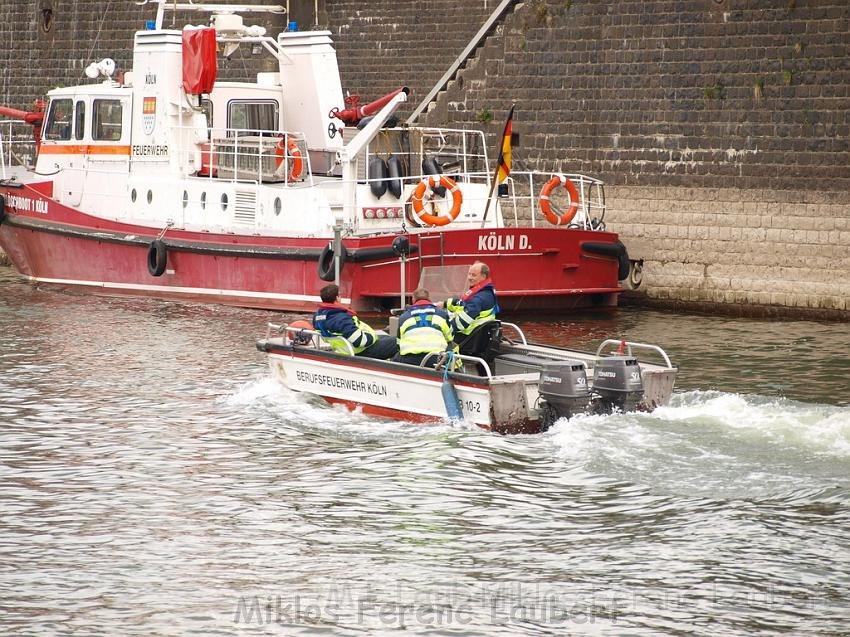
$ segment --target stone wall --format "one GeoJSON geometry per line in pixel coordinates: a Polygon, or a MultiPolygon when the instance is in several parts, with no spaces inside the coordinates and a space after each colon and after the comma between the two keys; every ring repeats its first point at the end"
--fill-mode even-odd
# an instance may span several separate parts
{"type": "MultiPolygon", "coordinates": [[[[521,136],[514,154],[516,168],[588,173],[606,180],[608,198],[607,227],[620,233],[634,256],[646,259],[643,291],[657,301],[756,305],[771,308],[819,308],[850,315],[850,107],[850,2],[841,0],[531,0],[517,3],[420,121],[427,124],[485,125],[493,148],[511,102],[517,103],[513,129],[521,136]]],[[[315,17],[310,3],[293,3],[293,17],[303,26],[318,23],[334,32],[344,89],[371,101],[404,84],[413,90],[406,114],[424,97],[496,6],[498,0],[472,0],[462,3],[439,0],[323,0],[315,17]]],[[[87,63],[108,55],[128,69],[132,32],[154,16],[150,6],[104,0],[5,0],[0,7],[0,103],[24,109],[55,84],[78,83],[87,63]],[[48,8],[51,28],[44,28],[48,8]]],[[[246,50],[222,66],[222,76],[265,68],[246,50]]],[[[271,32],[284,28],[286,17],[272,18],[271,32]]],[[[179,16],[175,25],[200,20],[179,16]]]]}
{"type": "MultiPolygon", "coordinates": [[[[718,0],[619,0],[615,2],[534,0],[519,4],[421,119],[424,124],[478,125],[489,120],[490,146],[495,148],[507,109],[516,101],[514,128],[521,136],[513,157],[517,168],[588,173],[606,180],[608,200],[607,228],[619,232],[634,256],[646,259],[642,290],[651,299],[681,303],[761,306],[765,310],[808,308],[833,317],[850,314],[850,107],[850,4],[846,0],[746,1],[718,0]]],[[[378,93],[393,87],[365,69],[364,42],[352,42],[353,3],[338,2],[330,16],[342,58],[352,56],[351,67],[378,93]]],[[[396,59],[383,59],[379,73],[394,77],[400,70],[418,76],[422,66],[401,51],[396,59]]],[[[387,28],[382,35],[369,32],[373,50],[381,50],[395,35],[387,28]]],[[[420,21],[411,9],[399,7],[397,20],[420,21]]],[[[432,2],[433,14],[445,15],[443,3],[432,2]]],[[[375,2],[375,14],[397,3],[375,2]]]]}

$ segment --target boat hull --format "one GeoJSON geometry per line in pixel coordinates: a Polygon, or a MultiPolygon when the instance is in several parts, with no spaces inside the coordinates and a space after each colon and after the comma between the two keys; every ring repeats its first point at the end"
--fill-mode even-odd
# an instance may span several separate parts
{"type": "MultiPolygon", "coordinates": [[[[318,301],[318,291],[327,283],[318,276],[317,264],[330,237],[297,237],[227,234],[169,228],[165,229],[129,224],[85,214],[56,202],[46,187],[0,185],[5,210],[0,228],[0,244],[17,270],[33,282],[81,288],[96,292],[216,303],[281,310],[312,311],[318,301]],[[151,243],[160,238],[167,250],[166,270],[158,277],[147,267],[151,243]]],[[[404,264],[404,291],[408,294],[419,285],[423,271],[451,266],[465,267],[477,259],[489,263],[497,284],[502,308],[509,311],[535,310],[554,311],[585,307],[610,307],[616,305],[618,268],[617,258],[582,250],[582,243],[606,241],[616,244],[616,234],[546,227],[486,229],[467,228],[408,233],[412,252],[404,264]]],[[[340,275],[341,296],[358,312],[381,312],[399,304],[402,264],[391,248],[394,234],[344,238],[347,256],[340,275]]]]}

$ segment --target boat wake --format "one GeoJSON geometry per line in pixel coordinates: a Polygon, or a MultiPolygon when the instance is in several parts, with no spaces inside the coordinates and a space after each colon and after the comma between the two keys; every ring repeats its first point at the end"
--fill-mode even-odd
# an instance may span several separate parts
{"type": "Polygon", "coordinates": [[[847,485],[850,466],[850,408],[797,402],[785,399],[711,391],[691,391],[674,395],[671,403],[650,413],[623,413],[608,415],[580,415],[568,420],[559,420],[549,433],[561,457],[569,462],[579,462],[585,470],[611,478],[652,486],[653,490],[713,497],[754,497],[775,496],[812,488],[829,489],[837,484],[847,485]]]}

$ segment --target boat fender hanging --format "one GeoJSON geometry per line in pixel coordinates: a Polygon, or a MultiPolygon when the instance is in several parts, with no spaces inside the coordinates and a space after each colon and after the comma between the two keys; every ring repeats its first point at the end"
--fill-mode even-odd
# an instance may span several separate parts
{"type": "Polygon", "coordinates": [[[541,190],[539,199],[540,209],[547,220],[554,225],[568,225],[575,215],[578,210],[578,204],[580,199],[578,191],[575,185],[565,175],[553,175],[551,179],[545,184],[541,190]],[[550,196],[553,190],[559,185],[563,185],[570,198],[570,206],[561,214],[552,210],[550,196]]]}
{"type": "Polygon", "coordinates": [[[148,270],[151,276],[159,277],[165,272],[167,263],[167,247],[164,241],[157,239],[150,243],[147,254],[147,264],[148,270]]]}
{"type": "MultiPolygon", "coordinates": [[[[423,175],[442,175],[443,171],[442,166],[439,164],[434,156],[428,155],[422,160],[422,171],[423,175]]],[[[434,190],[439,197],[445,197],[445,188],[440,186],[434,189],[434,190]]]]}
{"type": "Polygon", "coordinates": [[[286,176],[286,182],[292,182],[297,181],[303,175],[303,160],[301,151],[297,143],[294,138],[290,137],[286,140],[282,136],[275,148],[276,173],[281,175],[288,159],[289,170],[286,176]]]}
{"type": "Polygon", "coordinates": [[[384,195],[387,190],[388,166],[384,159],[377,157],[371,157],[369,164],[369,172],[370,190],[375,197],[379,198],[384,195]]]}
{"type": "Polygon", "coordinates": [[[605,242],[585,241],[580,244],[581,249],[587,252],[601,255],[617,259],[618,265],[618,281],[625,280],[629,275],[631,267],[630,260],[625,245],[619,240],[612,243],[605,242]]]}
{"type": "Polygon", "coordinates": [[[401,198],[403,187],[404,168],[401,160],[397,155],[392,155],[387,162],[389,179],[388,186],[389,192],[397,199],[401,198]]]}
{"type": "Polygon", "coordinates": [[[414,213],[422,223],[433,226],[445,226],[458,217],[462,205],[463,197],[460,189],[452,179],[446,176],[437,177],[432,175],[422,180],[415,189],[412,195],[411,200],[414,213]],[[449,216],[442,216],[426,213],[424,208],[425,200],[437,193],[438,186],[448,190],[452,196],[452,206],[449,212],[449,216]]]}
{"type": "MultiPolygon", "coordinates": [[[[335,277],[334,258],[333,243],[329,242],[323,249],[319,257],[317,268],[317,272],[320,279],[324,281],[330,282],[334,281],[335,277]]],[[[340,257],[340,270],[341,272],[347,257],[347,250],[345,245],[341,244],[340,257]]]]}
{"type": "Polygon", "coordinates": [[[0,224],[2,224],[5,218],[5,198],[2,196],[0,196],[0,224]]]}
{"type": "Polygon", "coordinates": [[[626,280],[629,277],[631,269],[631,264],[626,247],[619,239],[616,243],[620,246],[621,249],[618,255],[618,281],[626,280]]]}
{"type": "Polygon", "coordinates": [[[400,235],[395,237],[391,245],[393,253],[397,256],[402,256],[407,257],[410,253],[410,243],[408,237],[403,235],[400,235]]]}

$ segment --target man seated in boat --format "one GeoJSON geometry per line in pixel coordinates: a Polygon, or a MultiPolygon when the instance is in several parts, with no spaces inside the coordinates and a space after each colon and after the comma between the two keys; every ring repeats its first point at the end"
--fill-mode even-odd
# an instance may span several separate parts
{"type": "Polygon", "coordinates": [[[461,353],[473,355],[479,354],[472,345],[470,336],[480,327],[495,320],[500,310],[493,284],[490,278],[490,270],[486,263],[476,262],[470,266],[467,277],[468,291],[460,298],[450,298],[446,300],[444,305],[450,316],[450,323],[461,353]]]}
{"type": "Polygon", "coordinates": [[[338,303],[339,287],[333,283],[321,288],[320,295],[322,302],[313,316],[313,326],[336,353],[350,354],[353,348],[354,355],[379,359],[389,359],[399,351],[396,339],[388,335],[378,334],[367,324],[361,321],[354,311],[338,303]]]}
{"type": "MultiPolygon", "coordinates": [[[[428,290],[418,287],[413,293],[413,304],[407,307],[400,316],[398,334],[399,353],[393,357],[393,361],[415,365],[419,365],[428,354],[445,352],[456,348],[453,339],[453,333],[449,323],[449,313],[431,302],[428,290]]],[[[431,356],[427,364],[430,367],[435,367],[439,360],[440,356],[431,356]]]]}

